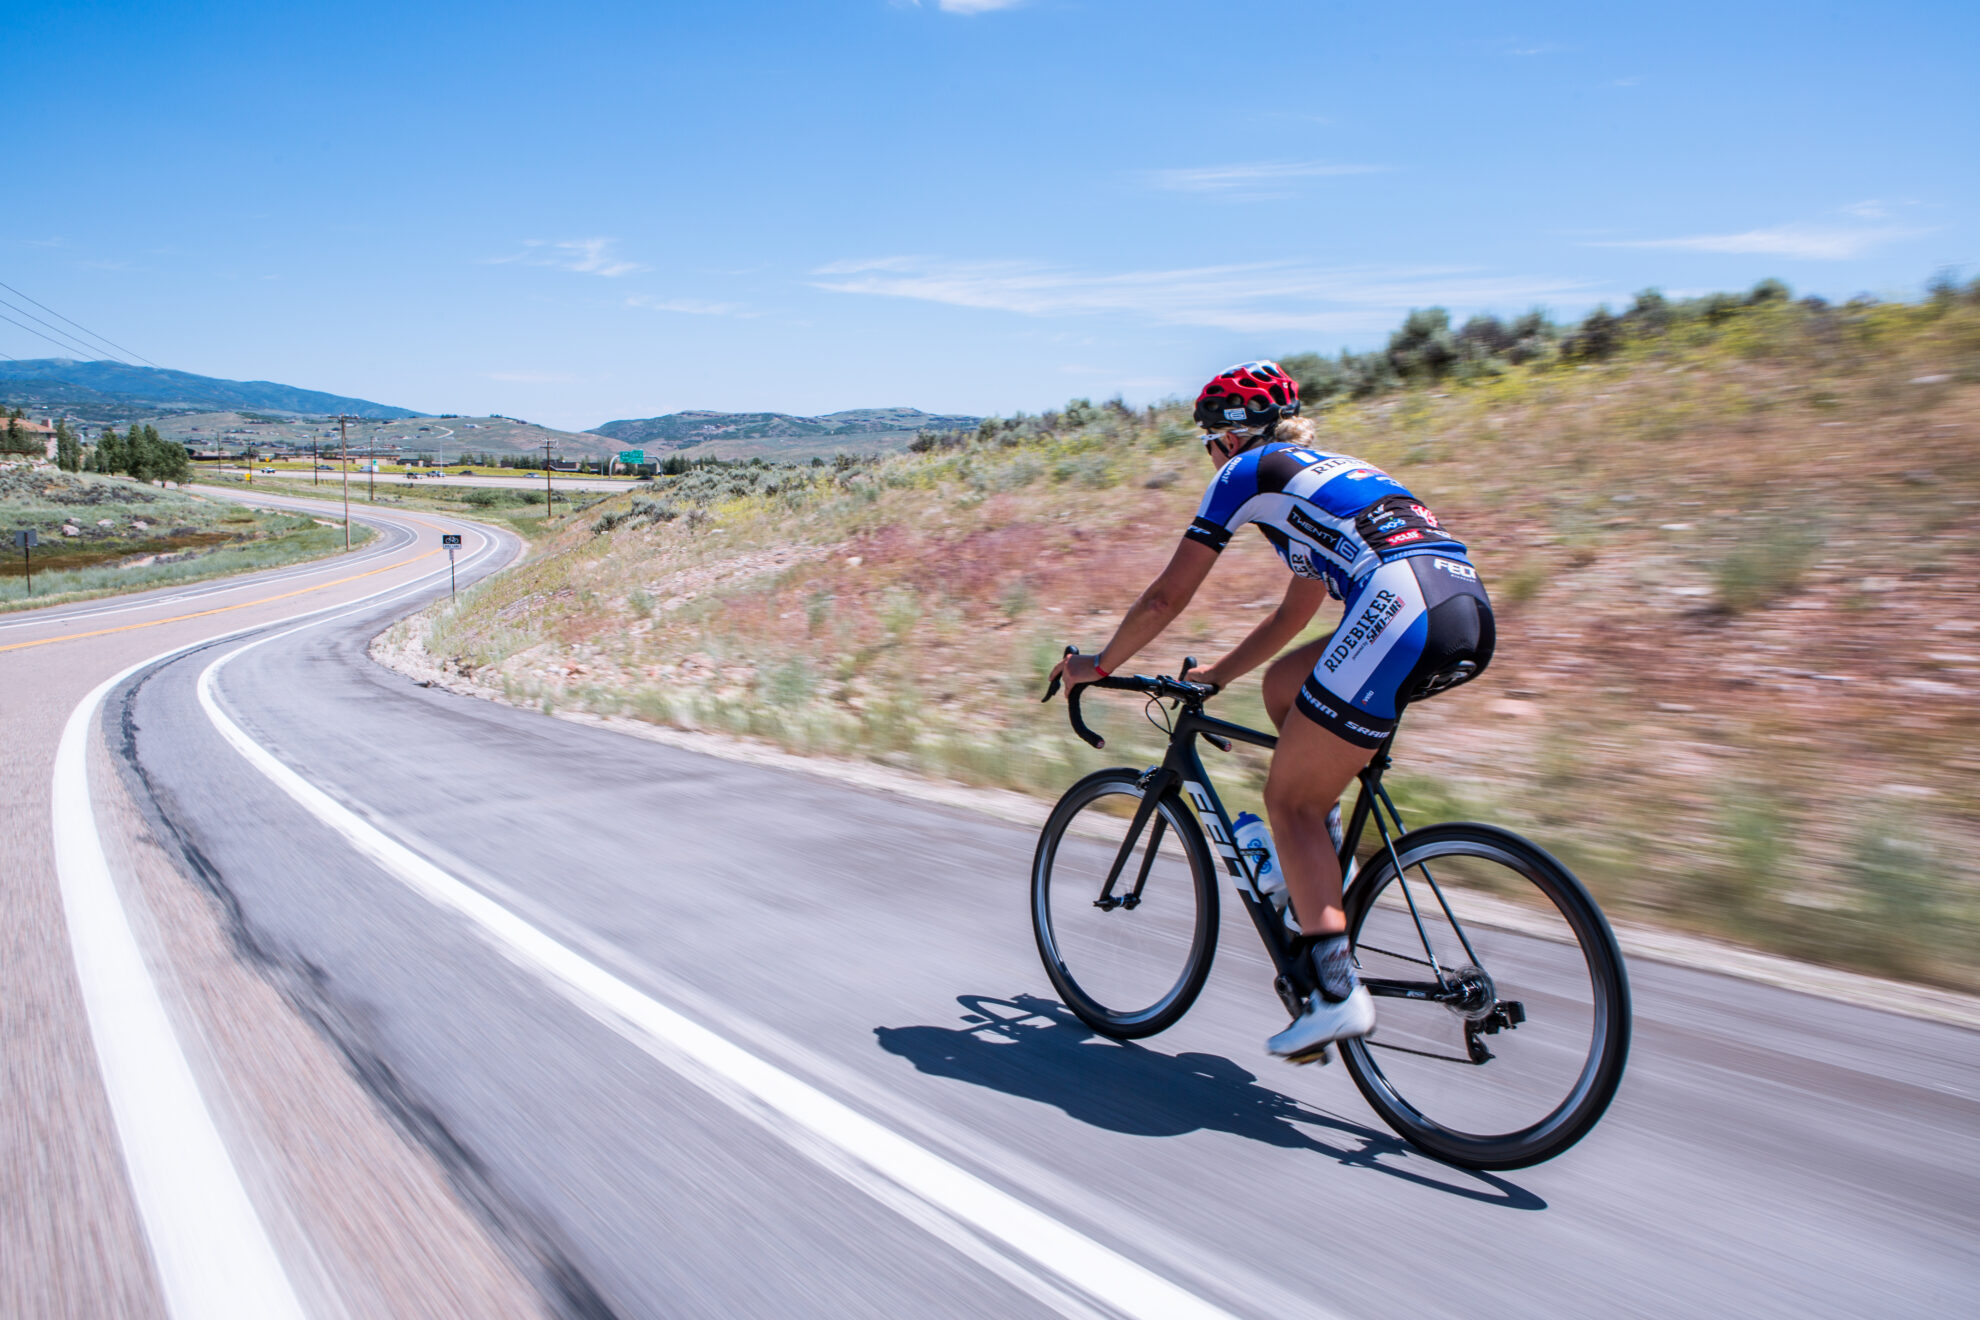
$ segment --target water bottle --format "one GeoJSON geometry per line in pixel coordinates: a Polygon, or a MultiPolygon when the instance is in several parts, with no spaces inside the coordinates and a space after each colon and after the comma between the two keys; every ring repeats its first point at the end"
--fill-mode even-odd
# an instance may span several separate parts
{"type": "Polygon", "coordinates": [[[1253,813],[1243,812],[1234,821],[1233,835],[1238,850],[1250,864],[1258,893],[1271,899],[1275,906],[1283,908],[1286,903],[1284,876],[1277,863],[1266,822],[1253,813]]]}

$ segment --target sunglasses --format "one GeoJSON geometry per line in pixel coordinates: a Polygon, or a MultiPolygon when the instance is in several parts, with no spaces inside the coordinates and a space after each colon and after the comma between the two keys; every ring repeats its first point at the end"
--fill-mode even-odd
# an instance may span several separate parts
{"type": "Polygon", "coordinates": [[[1249,439],[1256,435],[1256,431],[1249,428],[1238,428],[1234,427],[1213,431],[1206,431],[1201,437],[1205,449],[1206,455],[1213,457],[1212,444],[1219,441],[1229,442],[1235,439],[1249,439]]]}

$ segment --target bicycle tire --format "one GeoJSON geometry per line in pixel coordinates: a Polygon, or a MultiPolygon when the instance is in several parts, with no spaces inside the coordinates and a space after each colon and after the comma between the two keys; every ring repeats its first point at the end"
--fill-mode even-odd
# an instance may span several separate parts
{"type": "MultiPolygon", "coordinates": [[[[1621,952],[1600,908],[1570,871],[1537,845],[1497,827],[1461,821],[1431,826],[1402,835],[1394,845],[1406,874],[1437,858],[1475,858],[1506,868],[1529,881],[1549,901],[1580,947],[1590,986],[1590,1042],[1587,1055],[1562,1102],[1533,1123],[1505,1132],[1464,1132],[1435,1120],[1406,1098],[1375,1057],[1382,1037],[1343,1042],[1342,1056],[1355,1083],[1372,1108],[1404,1139],[1437,1159],[1479,1170],[1520,1169],[1554,1158],[1587,1135],[1612,1102],[1626,1066],[1632,1026],[1629,985],[1621,952]]],[[[1385,851],[1369,862],[1348,891],[1345,907],[1358,958],[1365,925],[1378,900],[1395,879],[1397,867],[1385,851]]],[[[1426,906],[1435,902],[1425,885],[1416,896],[1426,906]]]]}
{"type": "MultiPolygon", "coordinates": [[[[1092,1030],[1114,1039],[1141,1039],[1168,1029],[1188,1011],[1205,983],[1214,957],[1218,927],[1218,880],[1211,853],[1191,810],[1176,791],[1167,792],[1156,806],[1174,836],[1189,871],[1195,906],[1187,954],[1175,983],[1150,1005],[1115,1007],[1082,983],[1071,965],[1053,917],[1052,889],[1055,867],[1066,833],[1083,810],[1111,793],[1141,798],[1140,773],[1124,767],[1095,772],[1076,783],[1060,799],[1041,832],[1032,870],[1032,919],[1038,951],[1048,977],[1066,1006],[1092,1030]]],[[[1076,881],[1069,876],[1066,885],[1091,881],[1076,881]]]]}

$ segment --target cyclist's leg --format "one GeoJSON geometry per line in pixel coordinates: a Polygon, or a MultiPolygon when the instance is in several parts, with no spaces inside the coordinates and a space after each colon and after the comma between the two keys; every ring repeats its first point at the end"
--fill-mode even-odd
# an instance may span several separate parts
{"type": "Polygon", "coordinates": [[[1360,583],[1344,608],[1342,624],[1329,639],[1291,653],[1309,664],[1289,703],[1299,714],[1285,714],[1265,791],[1267,809],[1296,919],[1305,934],[1328,935],[1345,931],[1340,864],[1325,820],[1347,786],[1394,727],[1398,713],[1397,688],[1423,651],[1428,629],[1422,591],[1409,564],[1400,561],[1381,566],[1360,583]]]}
{"type": "Polygon", "coordinates": [[[1283,654],[1268,666],[1261,685],[1265,708],[1275,727],[1283,728],[1299,690],[1313,671],[1323,652],[1331,640],[1331,636],[1305,644],[1283,654]]]}
{"type": "Polygon", "coordinates": [[[1282,722],[1279,744],[1273,755],[1264,795],[1278,861],[1283,869],[1295,918],[1303,932],[1316,935],[1340,933],[1346,929],[1340,864],[1327,824],[1327,815],[1375,749],[1345,741],[1307,716],[1303,708],[1282,722]]]}

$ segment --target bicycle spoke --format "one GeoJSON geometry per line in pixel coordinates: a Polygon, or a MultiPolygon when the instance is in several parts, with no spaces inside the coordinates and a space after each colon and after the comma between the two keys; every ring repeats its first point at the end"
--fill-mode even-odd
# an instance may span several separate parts
{"type": "Polygon", "coordinates": [[[1179,799],[1145,790],[1129,771],[1106,772],[1068,794],[1048,825],[1033,881],[1034,925],[1047,971],[1070,1008],[1098,1031],[1129,1038],[1161,1029],[1188,1007],[1207,973],[1214,940],[1216,893],[1212,864],[1179,799]],[[1136,859],[1131,892],[1114,894],[1130,858],[1136,859]]]}
{"type": "Polygon", "coordinates": [[[1628,1004],[1619,958],[1591,902],[1559,865],[1511,836],[1483,827],[1451,825],[1386,840],[1393,858],[1378,861],[1349,899],[1351,931],[1363,982],[1379,1000],[1377,1036],[1345,1047],[1342,1054],[1364,1095],[1397,1130],[1434,1153],[1477,1167],[1513,1168],[1549,1157],[1579,1139],[1607,1105],[1627,1053],[1628,1004]],[[1418,904],[1415,883],[1429,883],[1438,901],[1418,904]],[[1402,951],[1420,940],[1426,958],[1402,951]]]}

